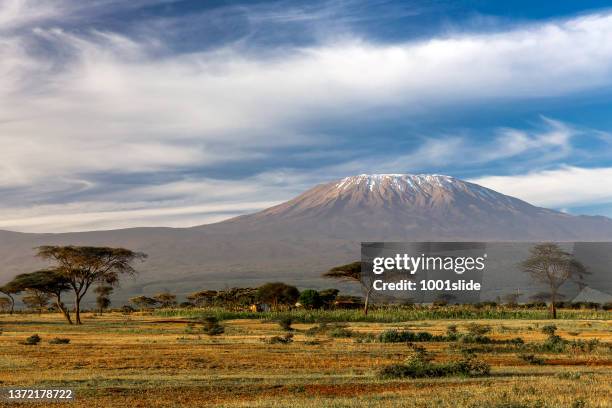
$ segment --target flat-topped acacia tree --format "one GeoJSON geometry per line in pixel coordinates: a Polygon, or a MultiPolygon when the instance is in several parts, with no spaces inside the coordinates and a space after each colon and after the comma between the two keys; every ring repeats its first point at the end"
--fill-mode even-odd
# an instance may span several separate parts
{"type": "Polygon", "coordinates": [[[21,292],[21,291],[18,287],[14,286],[12,282],[10,282],[2,286],[0,286],[0,293],[5,295],[8,297],[10,305],[10,314],[12,315],[14,311],[14,307],[15,303],[13,295],[15,295],[21,292]]]}
{"type": "Polygon", "coordinates": [[[358,282],[361,286],[365,295],[364,304],[364,314],[367,315],[369,308],[369,301],[373,288],[371,282],[365,282],[370,277],[366,275],[362,275],[361,262],[357,261],[351,263],[335,267],[324,273],[322,277],[336,279],[343,281],[358,282]]]}
{"type": "Polygon", "coordinates": [[[123,248],[76,246],[42,246],[37,248],[39,257],[54,262],[56,270],[67,279],[69,285],[74,293],[75,305],[75,324],[82,324],[80,317],[80,303],[92,284],[105,284],[113,286],[118,284],[121,275],[133,275],[137,273],[132,264],[137,260],[143,261],[147,255],[140,252],[136,252],[123,248]]]}
{"type": "Polygon", "coordinates": [[[73,323],[69,312],[62,301],[61,297],[62,293],[71,289],[68,279],[60,272],[56,269],[49,269],[17,275],[10,283],[11,287],[15,288],[20,292],[26,290],[35,290],[54,296],[57,307],[63,314],[69,324],[73,323]]]}
{"type": "Polygon", "coordinates": [[[554,243],[543,243],[533,246],[530,250],[530,254],[529,258],[522,262],[521,266],[524,272],[530,274],[533,280],[547,285],[550,291],[548,295],[550,300],[550,314],[553,319],[557,319],[556,303],[562,295],[558,290],[568,281],[572,281],[582,287],[582,281],[585,275],[589,274],[584,265],[574,258],[572,254],[564,250],[558,245],[554,243]]]}

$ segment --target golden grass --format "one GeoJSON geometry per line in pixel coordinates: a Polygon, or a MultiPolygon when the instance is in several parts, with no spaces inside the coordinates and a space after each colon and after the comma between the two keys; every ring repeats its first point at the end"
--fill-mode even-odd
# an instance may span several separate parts
{"type": "MultiPolygon", "coordinates": [[[[216,337],[186,333],[186,324],[178,319],[133,315],[129,319],[119,314],[108,314],[101,317],[86,313],[82,327],[66,326],[57,314],[0,316],[0,387],[72,387],[77,389],[77,399],[70,407],[158,407],[209,406],[238,407],[317,407],[321,406],[426,407],[608,407],[612,405],[612,355],[606,346],[612,343],[612,321],[557,321],[558,334],[567,339],[598,339],[604,344],[603,351],[553,354],[537,354],[548,362],[541,366],[529,365],[513,352],[486,353],[479,355],[492,366],[491,376],[480,378],[455,378],[404,380],[381,380],[374,374],[383,365],[401,362],[410,354],[405,344],[359,343],[350,338],[333,339],[322,334],[308,338],[303,332],[314,325],[295,323],[294,342],[286,345],[266,345],[260,338],[283,334],[277,324],[252,320],[236,320],[223,322],[226,334],[216,337]],[[25,346],[18,343],[35,332],[43,338],[38,346],[25,346]],[[55,337],[66,337],[72,341],[67,345],[52,345],[47,342],[55,337]],[[319,344],[306,344],[315,339],[319,344]]],[[[481,322],[493,327],[492,338],[507,339],[519,336],[529,342],[543,341],[546,337],[538,330],[549,321],[503,320],[489,320],[481,322]]],[[[355,332],[376,334],[391,328],[406,328],[438,334],[444,333],[448,324],[456,324],[460,332],[468,322],[433,320],[400,324],[354,323],[348,326],[355,332]]],[[[448,343],[424,343],[427,349],[436,353],[436,360],[444,361],[457,357],[458,352],[450,348],[448,343]]]]}

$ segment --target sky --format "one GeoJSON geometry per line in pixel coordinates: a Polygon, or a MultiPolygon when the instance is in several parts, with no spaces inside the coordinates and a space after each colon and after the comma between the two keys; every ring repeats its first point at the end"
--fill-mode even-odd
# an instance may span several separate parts
{"type": "Polygon", "coordinates": [[[0,0],[0,229],[28,232],[61,232],[149,226],[185,227],[203,224],[262,209],[291,198],[316,184],[363,173],[437,173],[465,179],[535,204],[575,214],[612,215],[612,9],[603,1],[277,1],[55,0],[0,0]]]}

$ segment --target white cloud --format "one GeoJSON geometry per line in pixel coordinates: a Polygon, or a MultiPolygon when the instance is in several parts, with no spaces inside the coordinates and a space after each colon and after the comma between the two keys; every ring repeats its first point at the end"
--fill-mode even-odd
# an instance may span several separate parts
{"type": "Polygon", "coordinates": [[[30,209],[15,209],[11,217],[0,218],[0,225],[7,229],[24,232],[64,232],[122,228],[131,227],[148,227],[162,225],[168,227],[184,227],[212,223],[271,206],[277,203],[272,201],[216,203],[188,206],[157,207],[148,203],[141,203],[140,208],[131,204],[131,208],[113,209],[111,203],[103,203],[81,202],[77,204],[51,205],[38,206],[30,209]]]}
{"type": "Polygon", "coordinates": [[[379,158],[371,159],[362,159],[339,165],[336,169],[341,169],[382,173],[402,171],[411,171],[435,167],[441,171],[449,167],[456,167],[458,159],[463,166],[484,164],[521,157],[521,165],[546,163],[568,157],[576,152],[571,143],[574,137],[581,134],[596,138],[600,137],[597,131],[576,129],[560,121],[542,117],[542,124],[535,129],[528,130],[509,128],[500,128],[493,131],[490,137],[481,137],[477,142],[472,135],[461,135],[430,137],[424,138],[418,148],[410,154],[402,155],[391,155],[384,160],[379,158]]]}
{"type": "Polygon", "coordinates": [[[541,171],[521,175],[507,176],[492,176],[476,178],[471,181],[502,193],[522,199],[532,204],[550,208],[562,208],[587,206],[597,204],[607,204],[612,203],[612,183],[608,183],[612,178],[612,168],[584,168],[567,166],[558,169],[541,171]]]}
{"type": "MultiPolygon", "coordinates": [[[[0,3],[0,52],[0,187],[42,203],[62,191],[80,192],[106,188],[93,175],[144,173],[161,173],[265,157],[281,145],[305,146],[314,143],[300,132],[304,123],[381,107],[393,107],[415,116],[425,110],[490,100],[557,96],[612,85],[612,14],[602,13],[493,33],[465,33],[442,36],[425,41],[390,44],[372,43],[358,38],[328,39],[310,47],[288,48],[264,53],[234,45],[203,52],[176,55],[160,36],[141,40],[112,32],[73,30],[62,27],[62,20],[88,13],[82,2],[64,1],[49,3],[9,0],[0,3]]],[[[487,152],[479,151],[474,160],[493,160],[537,149],[548,151],[549,159],[568,155],[570,133],[552,121],[549,133],[534,135],[508,130],[494,137],[487,152]]],[[[472,151],[463,139],[440,140],[429,140],[418,153],[423,159],[442,160],[450,154],[449,146],[464,152],[472,151]]],[[[122,4],[108,0],[94,3],[99,11],[104,4],[122,4]]],[[[235,198],[248,203],[256,193],[235,198]]],[[[19,227],[13,220],[0,225],[19,227]]],[[[140,202],[140,196],[126,200],[140,202]]]]}

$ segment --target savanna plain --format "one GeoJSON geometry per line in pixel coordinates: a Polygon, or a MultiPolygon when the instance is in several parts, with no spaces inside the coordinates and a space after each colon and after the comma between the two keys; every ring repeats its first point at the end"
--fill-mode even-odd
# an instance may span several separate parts
{"type": "MultiPolygon", "coordinates": [[[[506,408],[551,407],[612,407],[612,323],[609,311],[560,311],[558,320],[547,320],[536,315],[513,319],[479,318],[429,318],[433,314],[403,316],[374,311],[367,319],[360,318],[360,311],[305,313],[262,313],[230,314],[218,310],[177,312],[84,313],[82,326],[67,325],[57,313],[0,315],[0,387],[49,388],[75,388],[76,400],[64,404],[73,407],[176,407],[199,406],[237,407],[487,407],[506,408]],[[27,339],[35,335],[40,339],[29,345],[27,339]]],[[[0,407],[47,406],[52,403],[19,403],[0,401],[0,407]]]]}

